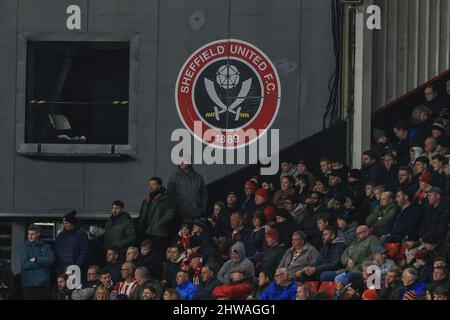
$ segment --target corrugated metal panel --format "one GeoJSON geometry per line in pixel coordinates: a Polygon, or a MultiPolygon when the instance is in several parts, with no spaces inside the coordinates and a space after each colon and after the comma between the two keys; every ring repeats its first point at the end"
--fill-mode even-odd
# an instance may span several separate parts
{"type": "Polygon", "coordinates": [[[448,0],[377,0],[373,2],[380,6],[382,14],[382,30],[375,31],[374,42],[373,78],[374,82],[372,98],[372,106],[373,110],[380,108],[410,91],[450,68],[450,5],[448,0]]]}

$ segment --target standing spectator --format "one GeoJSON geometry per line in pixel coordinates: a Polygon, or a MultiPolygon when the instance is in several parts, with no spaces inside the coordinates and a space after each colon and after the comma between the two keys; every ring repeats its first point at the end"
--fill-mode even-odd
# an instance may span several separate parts
{"type": "MultiPolygon", "coordinates": [[[[372,181],[379,184],[379,180],[381,175],[381,167],[382,166],[377,163],[378,158],[379,158],[376,153],[370,150],[369,150],[362,153],[361,162],[362,166],[361,171],[363,177],[365,181],[372,181]]],[[[385,152],[383,155],[384,156],[385,152]]]]}
{"type": "Polygon", "coordinates": [[[306,235],[301,231],[295,231],[292,236],[292,247],[286,251],[280,263],[279,268],[284,268],[288,271],[290,279],[294,279],[300,276],[306,267],[315,264],[319,256],[319,252],[306,241],[306,235]]]}
{"type": "Polygon", "coordinates": [[[419,230],[420,216],[419,208],[411,203],[411,196],[404,190],[399,190],[396,195],[396,202],[398,207],[395,214],[393,219],[387,224],[385,229],[384,234],[381,238],[382,243],[400,243],[407,235],[411,235],[418,234],[419,230]]]}
{"type": "Polygon", "coordinates": [[[176,214],[176,219],[180,221],[177,224],[177,229],[181,221],[187,218],[192,219],[206,214],[207,200],[207,190],[202,176],[194,170],[191,164],[184,160],[182,160],[177,170],[170,178],[168,186],[168,192],[171,202],[174,206],[176,214]]]}
{"type": "Polygon", "coordinates": [[[418,280],[419,276],[416,270],[412,268],[407,268],[402,275],[402,281],[404,286],[403,291],[401,297],[402,300],[422,300],[425,295],[426,284],[422,281],[418,280]]]}
{"type": "Polygon", "coordinates": [[[148,270],[144,267],[138,267],[135,271],[135,277],[137,285],[136,286],[129,296],[129,300],[142,300],[142,295],[146,287],[149,286],[155,289],[155,300],[160,300],[162,293],[162,288],[158,280],[152,279],[148,272],[148,270]]]}
{"type": "Polygon", "coordinates": [[[294,187],[295,185],[295,179],[291,176],[283,176],[280,181],[281,181],[281,189],[274,194],[273,201],[273,205],[277,208],[283,208],[284,206],[284,200],[288,197],[294,195],[296,192],[294,187]]]}
{"type": "Polygon", "coordinates": [[[117,200],[112,203],[112,213],[111,217],[107,220],[105,224],[104,245],[104,250],[106,253],[107,248],[116,247],[120,250],[120,253],[125,253],[128,247],[134,243],[136,239],[136,236],[134,226],[130,216],[127,212],[124,211],[124,202],[117,200]]]}
{"type": "Polygon", "coordinates": [[[238,269],[231,273],[231,280],[230,284],[223,284],[216,287],[213,291],[213,296],[221,300],[245,300],[251,292],[253,287],[252,283],[246,278],[244,274],[245,273],[238,269]]]}
{"type": "Polygon", "coordinates": [[[442,102],[438,97],[438,93],[432,85],[425,87],[424,92],[425,104],[429,107],[432,112],[432,118],[438,117],[440,113],[443,106],[442,107],[442,102]]]}
{"type": "Polygon", "coordinates": [[[63,217],[63,222],[64,230],[58,234],[55,242],[56,272],[58,274],[65,272],[66,268],[71,265],[77,265],[82,270],[84,269],[88,252],[88,238],[85,232],[81,230],[78,222],[75,216],[76,212],[72,211],[63,217]]]}
{"type": "Polygon", "coordinates": [[[291,161],[286,160],[281,162],[281,166],[280,181],[281,183],[282,178],[289,176],[290,176],[295,179],[299,174],[296,167],[293,165],[291,161]]]}
{"type": "Polygon", "coordinates": [[[214,288],[222,284],[217,278],[215,274],[215,269],[212,265],[207,263],[206,265],[202,267],[201,274],[201,278],[202,280],[198,288],[198,294],[197,298],[200,300],[213,300],[212,291],[213,293],[214,288]]]}
{"type": "Polygon", "coordinates": [[[280,268],[276,270],[275,277],[275,281],[270,284],[259,296],[259,300],[295,300],[296,298],[297,286],[294,281],[291,280],[289,274],[288,270],[285,268],[280,268]]]}
{"type": "Polygon", "coordinates": [[[25,300],[46,300],[50,298],[50,268],[54,261],[54,255],[49,245],[43,242],[40,238],[41,227],[32,224],[28,229],[28,239],[22,247],[20,252],[21,270],[21,283],[23,291],[23,296],[25,300]]]}
{"type": "Polygon", "coordinates": [[[255,210],[258,210],[264,213],[266,220],[271,221],[275,218],[275,216],[276,208],[271,204],[269,200],[270,200],[269,192],[265,189],[261,188],[256,191],[255,196],[255,202],[256,206],[255,210]]]}
{"type": "Polygon", "coordinates": [[[115,284],[117,282],[121,279],[121,273],[122,261],[120,261],[119,256],[119,249],[115,248],[109,248],[107,249],[106,258],[106,263],[104,268],[109,272],[115,284]]]}
{"type": "Polygon", "coordinates": [[[72,290],[68,289],[67,284],[68,275],[66,274],[60,274],[57,278],[57,285],[54,289],[52,293],[52,300],[71,300],[71,296],[72,290]]]}
{"type": "Polygon", "coordinates": [[[194,300],[194,298],[196,298],[198,290],[196,286],[189,280],[189,276],[187,271],[183,270],[181,270],[177,273],[176,280],[177,285],[176,289],[178,292],[180,296],[181,300],[194,300]]]}
{"type": "Polygon", "coordinates": [[[270,277],[267,271],[263,270],[259,272],[258,278],[257,285],[252,292],[247,298],[247,300],[258,300],[262,292],[264,292],[267,287],[268,287],[272,280],[272,277],[270,277]]]}
{"type": "Polygon", "coordinates": [[[302,204],[303,205],[309,194],[310,190],[309,186],[308,177],[305,175],[298,175],[296,179],[295,187],[297,188],[298,192],[295,194],[291,196],[286,197],[285,200],[286,201],[290,199],[297,203],[297,202],[302,204]]]}
{"type": "Polygon", "coordinates": [[[114,292],[119,300],[127,300],[134,289],[136,288],[137,284],[135,277],[134,278],[135,267],[134,263],[130,262],[125,262],[122,266],[121,272],[123,281],[117,282],[114,288],[114,292]]]}
{"type": "Polygon", "coordinates": [[[373,213],[367,217],[366,221],[366,225],[371,229],[372,233],[379,237],[382,236],[384,230],[387,224],[394,218],[397,208],[396,204],[394,201],[392,192],[386,191],[381,194],[380,202],[380,206],[376,209],[375,209],[373,213]]]}
{"type": "Polygon", "coordinates": [[[261,259],[261,268],[266,276],[273,277],[274,274],[283,257],[286,250],[286,246],[282,243],[279,242],[279,234],[276,230],[271,230],[265,233],[265,238],[267,246],[264,250],[261,259]]]}
{"type": "Polygon", "coordinates": [[[446,248],[447,240],[449,216],[448,212],[449,208],[444,204],[441,198],[442,192],[440,188],[434,187],[430,189],[428,196],[428,204],[425,208],[419,236],[422,242],[428,250],[435,250],[442,253],[446,248]]]}
{"type": "Polygon", "coordinates": [[[181,269],[180,263],[186,258],[186,254],[183,251],[182,247],[177,244],[173,244],[168,246],[169,255],[167,260],[163,264],[163,273],[162,280],[166,287],[172,288],[176,287],[176,275],[181,269]]]}
{"type": "Polygon", "coordinates": [[[221,236],[225,236],[227,233],[231,231],[231,229],[229,225],[229,217],[230,213],[226,210],[225,205],[223,202],[218,201],[214,203],[213,208],[213,213],[211,217],[207,219],[213,227],[215,235],[220,237],[221,236]]]}
{"type": "Polygon", "coordinates": [[[243,212],[247,214],[247,221],[251,220],[251,213],[253,213],[255,209],[256,205],[254,200],[255,196],[255,193],[258,189],[258,182],[252,179],[246,182],[244,188],[244,197],[241,202],[239,209],[243,212]]]}
{"type": "Polygon", "coordinates": [[[392,145],[389,142],[388,137],[384,131],[376,128],[373,131],[373,138],[375,142],[376,143],[372,145],[371,150],[375,153],[377,158],[381,158],[385,153],[391,149],[392,149],[392,145]]]}
{"type": "Polygon", "coordinates": [[[149,240],[145,240],[141,242],[140,249],[140,253],[141,253],[138,257],[135,262],[137,268],[141,267],[145,267],[148,271],[150,276],[157,278],[161,278],[162,268],[162,259],[160,255],[154,252],[153,247],[153,243],[149,240]]]}
{"type": "Polygon", "coordinates": [[[406,166],[410,163],[410,158],[409,149],[410,151],[409,130],[410,130],[408,124],[404,122],[398,122],[394,127],[394,132],[398,140],[397,144],[393,145],[396,151],[396,156],[397,162],[399,166],[406,166]]]}
{"type": "Polygon", "coordinates": [[[306,165],[306,162],[302,160],[299,160],[297,163],[297,171],[299,172],[299,176],[306,177],[306,181],[308,182],[309,190],[312,190],[312,188],[315,184],[316,180],[316,178],[308,169],[306,165]]]}
{"type": "Polygon", "coordinates": [[[230,252],[230,259],[224,263],[222,267],[218,273],[217,277],[221,282],[225,284],[229,284],[231,280],[231,272],[235,270],[239,269],[243,271],[246,278],[250,279],[250,281],[254,281],[255,273],[253,264],[250,260],[246,258],[246,254],[244,244],[239,241],[232,246],[230,252]]]}
{"type": "Polygon", "coordinates": [[[137,226],[138,239],[142,241],[146,239],[150,239],[154,246],[154,248],[162,257],[164,248],[166,248],[168,244],[168,227],[174,216],[174,211],[165,188],[163,187],[161,178],[156,177],[150,178],[149,187],[149,196],[141,204],[137,226]]]}
{"type": "Polygon", "coordinates": [[[403,288],[403,284],[401,280],[402,274],[401,268],[396,267],[392,267],[387,273],[385,278],[384,285],[380,292],[378,296],[378,300],[401,300],[403,288]]]}
{"type": "Polygon", "coordinates": [[[310,281],[318,281],[321,273],[328,271],[334,271],[339,269],[342,267],[341,260],[341,256],[344,251],[346,247],[344,243],[337,238],[336,231],[331,227],[326,227],[323,231],[323,245],[319,253],[319,256],[315,264],[309,266],[305,268],[301,274],[300,280],[301,282],[310,281]]]}

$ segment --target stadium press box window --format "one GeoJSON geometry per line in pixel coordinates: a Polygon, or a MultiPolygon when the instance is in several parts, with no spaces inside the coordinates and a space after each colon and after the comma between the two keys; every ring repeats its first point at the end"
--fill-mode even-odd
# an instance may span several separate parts
{"type": "Polygon", "coordinates": [[[123,37],[119,40],[105,37],[81,35],[77,38],[56,40],[54,36],[42,37],[23,35],[24,62],[18,64],[18,77],[22,76],[25,83],[22,93],[17,100],[22,102],[23,114],[22,123],[17,133],[21,142],[18,152],[27,155],[78,155],[109,155],[132,154],[135,143],[135,131],[133,127],[133,118],[136,99],[132,94],[136,85],[132,71],[132,64],[138,61],[131,61],[132,51],[136,49],[137,42],[131,37],[123,37]],[[20,71],[21,65],[25,70],[20,71]]]}

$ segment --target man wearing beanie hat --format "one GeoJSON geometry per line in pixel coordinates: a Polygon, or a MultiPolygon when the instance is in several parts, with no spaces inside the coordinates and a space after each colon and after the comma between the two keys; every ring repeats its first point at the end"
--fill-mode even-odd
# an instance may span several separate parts
{"type": "Polygon", "coordinates": [[[261,261],[261,270],[266,271],[270,275],[274,274],[287,248],[284,244],[279,242],[279,234],[276,229],[272,229],[265,233],[265,238],[267,246],[264,248],[261,261]]]}
{"type": "Polygon", "coordinates": [[[258,190],[259,186],[256,180],[252,179],[246,182],[244,186],[244,195],[245,195],[239,207],[241,211],[242,211],[247,213],[247,221],[251,221],[252,216],[256,206],[254,199],[255,197],[255,192],[258,190]]]}
{"type": "Polygon", "coordinates": [[[81,230],[78,222],[76,218],[76,211],[72,211],[63,217],[63,231],[58,234],[55,243],[55,256],[56,260],[55,267],[55,273],[60,274],[64,273],[66,268],[71,265],[78,265],[83,271],[88,255],[88,238],[85,232],[81,230]]]}
{"type": "Polygon", "coordinates": [[[373,289],[368,289],[364,291],[362,296],[362,300],[377,300],[378,296],[377,291],[373,289]]]}
{"type": "Polygon", "coordinates": [[[389,142],[388,138],[385,132],[382,130],[375,128],[373,131],[373,138],[375,143],[373,144],[372,145],[371,150],[375,153],[378,158],[381,158],[388,150],[392,148],[392,146],[389,142]]]}
{"type": "Polygon", "coordinates": [[[415,194],[414,197],[414,201],[415,201],[421,204],[424,199],[426,199],[427,195],[429,191],[432,187],[432,173],[428,171],[426,171],[421,174],[420,173],[419,182],[419,188],[415,194]]]}
{"type": "Polygon", "coordinates": [[[419,236],[422,242],[426,246],[428,250],[436,250],[439,252],[444,249],[447,239],[449,214],[448,209],[441,198],[442,196],[442,191],[439,187],[434,187],[429,190],[427,198],[429,205],[425,207],[424,214],[419,234],[419,236]]]}
{"type": "Polygon", "coordinates": [[[275,218],[276,222],[274,226],[280,236],[280,242],[288,246],[290,245],[292,239],[292,235],[294,231],[299,230],[299,226],[295,221],[292,216],[285,208],[276,210],[275,218]]]}
{"type": "Polygon", "coordinates": [[[275,217],[276,208],[270,203],[270,197],[269,193],[266,189],[262,188],[259,188],[255,193],[255,211],[257,210],[262,211],[268,221],[272,221],[275,217]]]}

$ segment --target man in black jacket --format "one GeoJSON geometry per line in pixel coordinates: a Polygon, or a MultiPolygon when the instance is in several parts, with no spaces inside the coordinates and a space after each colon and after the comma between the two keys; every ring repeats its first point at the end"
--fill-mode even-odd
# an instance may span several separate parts
{"type": "Polygon", "coordinates": [[[428,193],[428,205],[425,205],[424,216],[419,235],[421,240],[425,245],[428,250],[433,250],[441,253],[444,248],[447,241],[448,225],[449,216],[448,213],[448,208],[443,202],[441,198],[442,190],[437,187],[432,187],[428,193]]]}
{"type": "Polygon", "coordinates": [[[337,233],[335,229],[329,226],[324,228],[323,233],[323,245],[320,251],[319,256],[317,261],[314,265],[306,267],[301,274],[300,279],[302,282],[307,281],[318,281],[321,273],[325,271],[335,271],[342,267],[341,260],[341,256],[344,251],[346,247],[344,243],[336,240],[337,233]]]}
{"type": "Polygon", "coordinates": [[[381,290],[378,295],[378,300],[401,300],[403,288],[403,284],[401,280],[402,272],[400,268],[396,267],[390,269],[386,275],[384,286],[381,290]]]}
{"type": "Polygon", "coordinates": [[[201,276],[202,280],[198,288],[198,292],[197,299],[200,300],[214,300],[212,293],[217,286],[222,285],[221,281],[216,278],[216,274],[214,266],[210,264],[206,264],[206,265],[202,267],[201,276]]]}
{"type": "Polygon", "coordinates": [[[413,182],[413,172],[410,166],[404,166],[400,167],[398,175],[399,179],[399,188],[406,190],[409,194],[415,194],[418,188],[418,187],[417,183],[413,182]]]}
{"type": "Polygon", "coordinates": [[[161,255],[155,252],[151,240],[143,240],[140,245],[140,254],[137,258],[135,262],[137,268],[141,267],[145,267],[148,271],[150,276],[158,279],[161,277],[162,269],[162,265],[163,261],[161,255]]]}
{"type": "Polygon", "coordinates": [[[174,217],[174,210],[165,189],[162,184],[162,180],[157,177],[153,177],[149,183],[149,196],[142,202],[137,225],[137,234],[140,241],[147,239],[152,241],[154,250],[162,256],[164,248],[166,248],[168,243],[168,230],[169,224],[174,217]]]}

